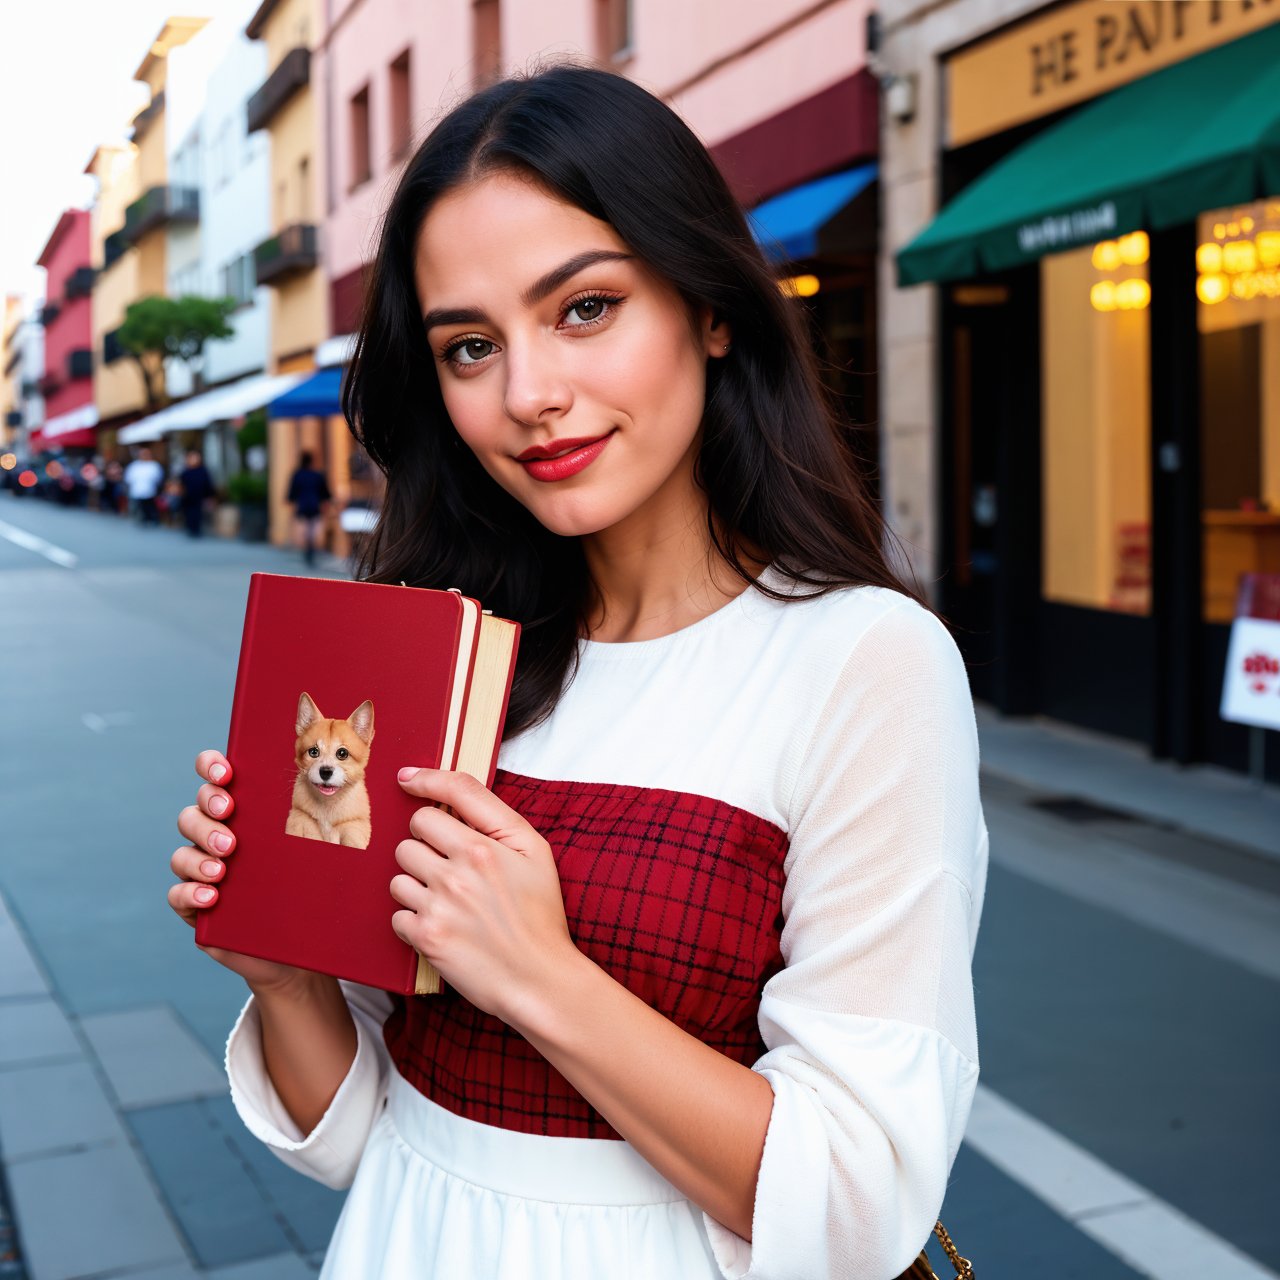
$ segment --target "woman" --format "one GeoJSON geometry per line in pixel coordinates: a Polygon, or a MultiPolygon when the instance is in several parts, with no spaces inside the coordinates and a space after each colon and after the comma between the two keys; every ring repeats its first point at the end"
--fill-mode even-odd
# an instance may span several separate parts
{"type": "MultiPolygon", "coordinates": [[[[227,1048],[234,1098],[246,1125],[288,1163],[338,1188],[354,1182],[327,1256],[326,1277],[892,1277],[907,1267],[930,1232],[966,1119],[978,1072],[969,965],[987,864],[973,713],[963,666],[948,633],[886,564],[881,521],[823,398],[803,333],[706,151],[666,106],[624,78],[563,66],[488,88],[447,115],[409,163],[386,216],[345,407],[359,439],[387,477],[386,501],[367,565],[372,580],[460,588],[525,627],[494,790],[460,775],[405,767],[400,784],[423,801],[398,852],[393,928],[441,970],[446,994],[407,1001],[241,956],[215,952],[253,991],[227,1048]]],[[[205,751],[197,805],[183,811],[170,904],[189,921],[212,901],[234,843],[232,761],[205,751]]]]}

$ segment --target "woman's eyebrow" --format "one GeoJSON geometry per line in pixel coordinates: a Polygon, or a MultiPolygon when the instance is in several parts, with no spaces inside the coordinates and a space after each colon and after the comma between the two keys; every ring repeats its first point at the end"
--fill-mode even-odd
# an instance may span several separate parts
{"type": "MultiPolygon", "coordinates": [[[[534,305],[588,266],[607,261],[630,261],[634,255],[618,251],[596,250],[576,255],[542,276],[521,294],[520,302],[526,307],[534,305]]],[[[424,321],[427,331],[436,326],[460,324],[486,324],[490,318],[478,308],[436,308],[425,312],[424,321]]]]}

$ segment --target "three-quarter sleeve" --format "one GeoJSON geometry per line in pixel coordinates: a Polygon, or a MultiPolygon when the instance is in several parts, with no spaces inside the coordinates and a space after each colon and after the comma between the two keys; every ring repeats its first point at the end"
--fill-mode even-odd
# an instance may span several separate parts
{"type": "Polygon", "coordinates": [[[905,597],[880,613],[855,639],[809,737],[790,798],[781,948],[785,966],[764,987],[758,1021],[767,1052],[753,1067],[768,1079],[775,1095],[758,1179],[750,1243],[703,1215],[718,1264],[727,1280],[892,1280],[909,1265],[931,1233],[967,1120],[979,1072],[970,964],[985,883],[988,840],[979,798],[977,734],[967,676],[957,648],[940,621],[905,597]]]}
{"type": "Polygon", "coordinates": [[[226,1064],[233,1102],[245,1126],[285,1164],[334,1189],[348,1188],[353,1180],[364,1146],[386,1098],[391,1062],[382,1037],[382,1025],[391,1012],[392,1001],[389,993],[343,981],[341,985],[357,1029],[357,1049],[352,1064],[323,1117],[309,1134],[303,1134],[285,1108],[264,1066],[259,1009],[253,997],[245,1005],[227,1041],[226,1064]]]}

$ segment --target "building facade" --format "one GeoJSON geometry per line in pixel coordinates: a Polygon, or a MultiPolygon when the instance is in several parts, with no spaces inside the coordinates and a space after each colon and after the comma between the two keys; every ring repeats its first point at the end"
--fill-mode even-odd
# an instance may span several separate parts
{"type": "Polygon", "coordinates": [[[1069,2],[1057,5],[960,0],[945,4],[886,3],[880,56],[886,77],[899,82],[899,114],[886,116],[882,149],[884,204],[881,346],[890,513],[912,544],[969,657],[976,692],[1008,713],[1042,713],[1137,740],[1159,755],[1244,767],[1248,734],[1216,714],[1239,574],[1280,569],[1280,160],[1265,133],[1280,121],[1280,11],[1266,5],[1069,2]]]}

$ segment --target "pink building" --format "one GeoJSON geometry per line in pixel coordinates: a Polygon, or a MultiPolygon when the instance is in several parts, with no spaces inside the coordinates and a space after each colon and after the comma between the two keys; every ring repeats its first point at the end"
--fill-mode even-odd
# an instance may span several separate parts
{"type": "MultiPolygon", "coordinates": [[[[379,219],[406,156],[440,114],[477,86],[498,75],[559,59],[589,60],[616,69],[669,101],[708,145],[744,206],[779,197],[762,211],[761,235],[785,275],[807,276],[808,305],[828,339],[827,357],[848,370],[869,371],[875,364],[876,159],[878,142],[878,88],[866,64],[867,0],[702,0],[695,6],[671,0],[444,0],[427,7],[409,0],[329,0],[328,25],[317,42],[315,84],[321,87],[320,127],[326,142],[323,251],[331,284],[330,313],[333,334],[351,333],[358,321],[363,268],[371,256],[379,219]]],[[[849,377],[856,416],[874,422],[875,394],[866,377],[849,377]]]]}
{"type": "Polygon", "coordinates": [[[87,210],[64,210],[37,261],[46,271],[45,303],[40,315],[44,328],[45,373],[40,384],[45,400],[44,444],[57,447],[92,449],[95,445],[96,408],[93,393],[93,360],[90,297],[94,275],[90,262],[90,215],[87,210]]]}

